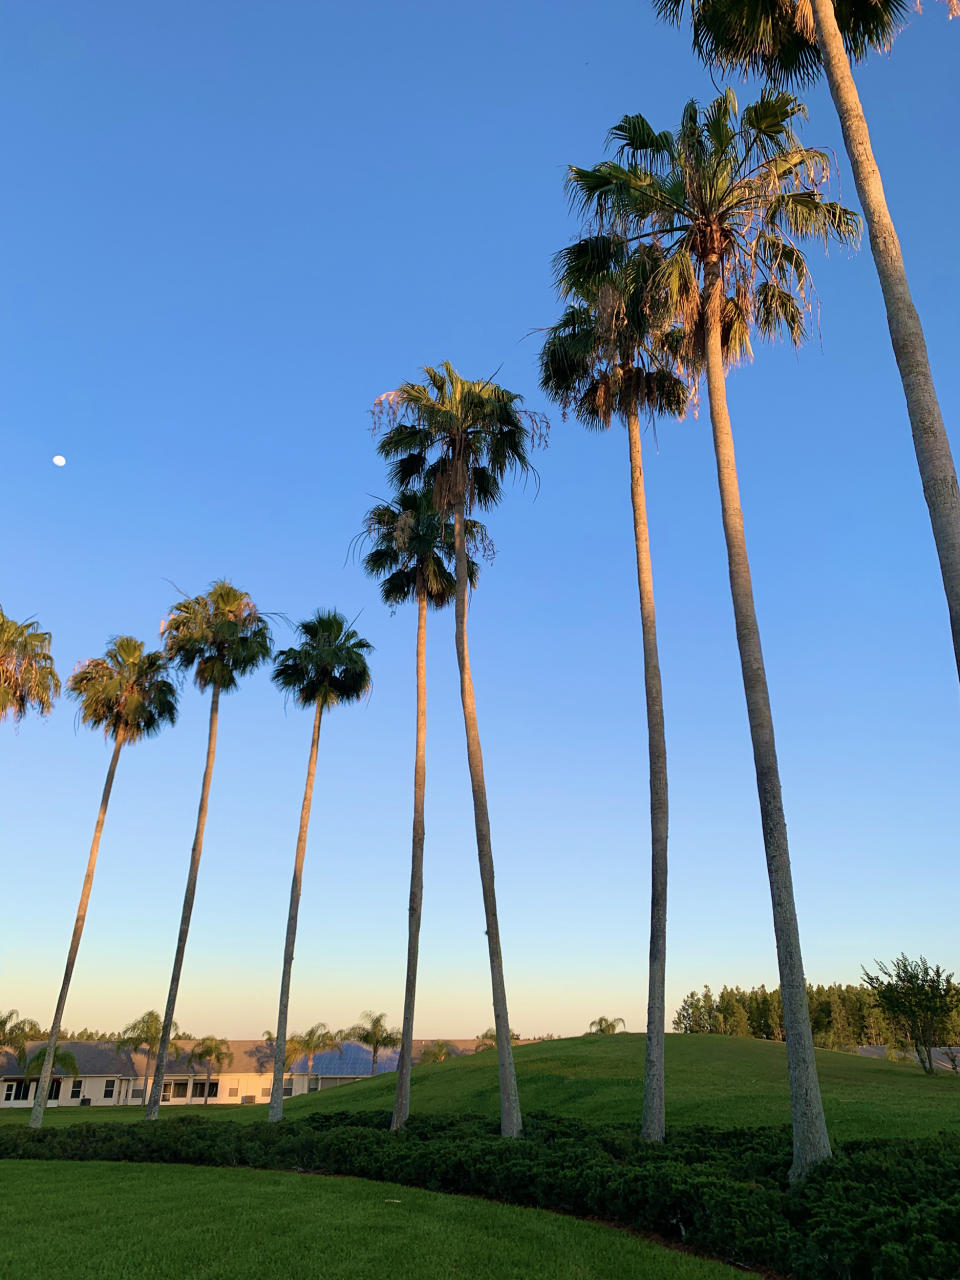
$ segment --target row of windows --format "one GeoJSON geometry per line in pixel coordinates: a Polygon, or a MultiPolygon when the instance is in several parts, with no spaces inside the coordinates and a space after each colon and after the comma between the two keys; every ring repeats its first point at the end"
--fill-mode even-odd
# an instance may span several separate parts
{"type": "MultiPolygon", "coordinates": [[[[19,1080],[4,1082],[4,1102],[19,1101],[27,1100],[34,1081],[19,1080]]],[[[114,1099],[117,1083],[116,1079],[106,1079],[103,1083],[103,1092],[102,1097],[106,1100],[114,1099]]],[[[83,1080],[79,1078],[74,1078],[71,1084],[70,1095],[71,1100],[79,1100],[83,1095],[83,1080]]],[[[51,1081],[48,1096],[48,1100],[58,1100],[61,1095],[62,1079],[56,1078],[51,1081]]]]}
{"type": "MultiPolygon", "coordinates": [[[[165,1080],[162,1089],[162,1101],[167,1102],[173,1099],[187,1099],[189,1080],[165,1080]]],[[[209,1090],[205,1080],[193,1080],[191,1094],[192,1098],[203,1097],[214,1098],[218,1096],[218,1080],[209,1081],[209,1090]]],[[[230,1090],[231,1094],[235,1094],[236,1090],[230,1090]]]]}

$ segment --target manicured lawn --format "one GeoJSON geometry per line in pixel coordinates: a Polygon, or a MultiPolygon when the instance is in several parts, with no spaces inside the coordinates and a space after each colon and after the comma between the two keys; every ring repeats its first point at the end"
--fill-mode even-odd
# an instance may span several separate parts
{"type": "MultiPolygon", "coordinates": [[[[710,1125],[723,1127],[789,1124],[790,1119],[785,1048],[783,1044],[719,1037],[670,1035],[666,1045],[668,1126],[710,1125]]],[[[836,1140],[878,1136],[901,1137],[932,1135],[943,1129],[960,1130],[960,1079],[953,1075],[923,1076],[918,1067],[818,1050],[817,1061],[829,1127],[836,1140]]],[[[522,1107],[529,1111],[543,1111],[598,1122],[625,1122],[639,1119],[644,1046],[642,1035],[621,1034],[547,1042],[519,1047],[515,1052],[522,1107]]],[[[412,1108],[423,1113],[475,1112],[494,1116],[498,1110],[496,1054],[492,1051],[414,1069],[412,1080],[412,1108]]],[[[287,1101],[284,1114],[292,1120],[314,1111],[391,1109],[396,1076],[388,1075],[287,1101]]],[[[140,1108],[97,1108],[50,1110],[46,1123],[56,1124],[104,1120],[137,1121],[143,1114],[140,1108]]],[[[189,1112],[242,1121],[265,1118],[266,1106],[169,1108],[160,1114],[172,1120],[189,1112]]],[[[0,1122],[26,1123],[27,1111],[0,1111],[0,1122]]]]}
{"type": "Polygon", "coordinates": [[[14,1280],[50,1280],[51,1275],[96,1280],[129,1280],[133,1277],[203,1276],[205,1280],[288,1280],[317,1277],[381,1280],[495,1276],[500,1280],[615,1280],[638,1275],[647,1280],[730,1280],[744,1272],[663,1248],[607,1227],[532,1210],[350,1178],[326,1178],[244,1170],[151,1165],[20,1161],[4,1165],[0,1213],[0,1276],[14,1280]]]}

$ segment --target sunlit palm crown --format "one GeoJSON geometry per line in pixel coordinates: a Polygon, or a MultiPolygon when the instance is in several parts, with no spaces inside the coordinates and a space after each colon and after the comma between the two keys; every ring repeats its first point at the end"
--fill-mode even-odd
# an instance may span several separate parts
{"type": "MultiPolygon", "coordinates": [[[[162,1018],[157,1011],[149,1010],[122,1029],[121,1037],[117,1042],[117,1048],[138,1051],[145,1048],[152,1055],[157,1052],[161,1040],[162,1018]]],[[[171,1039],[175,1040],[181,1034],[175,1020],[171,1032],[171,1039]]]]}
{"type": "Polygon", "coordinates": [[[447,361],[438,368],[424,367],[425,384],[406,383],[396,392],[379,400],[374,416],[382,433],[377,447],[382,456],[393,460],[389,478],[401,490],[423,482],[433,487],[435,505],[445,515],[461,500],[467,510],[494,506],[500,501],[502,480],[510,472],[524,474],[531,470],[528,454],[531,438],[547,428],[544,417],[521,409],[522,398],[490,381],[472,381],[462,378],[447,361]]]}
{"type": "Polygon", "coordinates": [[[176,603],[162,626],[168,659],[182,670],[194,669],[194,682],[201,691],[214,686],[225,692],[235,689],[239,678],[255,669],[270,657],[272,646],[269,626],[248,594],[223,579],[213,583],[206,594],[184,599],[176,603]]]}
{"type": "Polygon", "coordinates": [[[233,1063],[233,1056],[227,1041],[213,1036],[206,1036],[195,1043],[188,1055],[188,1062],[205,1063],[215,1064],[220,1069],[233,1063]]]}
{"type": "MultiPolygon", "coordinates": [[[[430,605],[438,609],[452,601],[455,594],[455,579],[451,567],[455,561],[454,527],[452,519],[437,514],[431,488],[425,487],[400,492],[392,502],[379,503],[366,513],[363,536],[372,542],[372,549],[363,557],[363,567],[368,574],[381,579],[380,588],[384,603],[393,606],[416,599],[423,590],[430,605]]],[[[476,545],[484,540],[483,525],[469,519],[466,530],[467,545],[476,545]]],[[[471,587],[475,587],[479,570],[475,560],[468,557],[468,579],[471,587]]]]}
{"type": "Polygon", "coordinates": [[[361,698],[369,689],[371,679],[366,656],[374,647],[351,628],[343,614],[334,611],[319,611],[311,618],[299,623],[297,629],[300,645],[278,651],[271,679],[276,685],[304,707],[320,704],[325,709],[361,698]]]}
{"type": "MultiPolygon", "coordinates": [[[[706,62],[721,68],[759,72],[779,87],[808,84],[819,77],[822,67],[810,0],[653,0],[658,14],[667,21],[679,25],[691,18],[694,51],[706,62]]],[[[863,60],[871,50],[887,50],[914,6],[905,0],[835,0],[835,14],[847,53],[855,61],[863,60]]],[[[960,12],[956,0],[948,0],[953,17],[960,12]]]]}
{"type": "Polygon", "coordinates": [[[126,744],[157,734],[166,725],[175,723],[177,716],[177,694],[175,686],[168,676],[168,664],[163,652],[146,651],[143,643],[130,636],[120,636],[112,641],[103,657],[91,659],[81,664],[68,680],[66,692],[80,703],[80,718],[84,724],[103,729],[107,736],[115,739],[121,734],[126,744]]]}
{"type": "Polygon", "coordinates": [[[401,1035],[400,1027],[388,1028],[386,1013],[376,1013],[367,1009],[361,1016],[363,1020],[345,1032],[346,1038],[355,1040],[369,1047],[386,1048],[396,1047],[400,1043],[401,1035]]]}
{"type": "Polygon", "coordinates": [[[694,100],[686,104],[678,133],[656,132],[642,115],[625,116],[608,135],[618,146],[616,158],[587,169],[571,168],[568,182],[574,204],[603,228],[612,228],[631,242],[655,243],[663,252],[663,263],[654,278],[685,338],[681,352],[688,361],[696,360],[704,287],[719,270],[719,289],[713,301],[722,308],[727,354],[731,362],[750,352],[749,335],[754,328],[765,338],[786,335],[798,345],[806,335],[805,317],[810,308],[811,284],[800,244],[811,239],[858,243],[861,219],[854,213],[822,197],[831,171],[826,153],[803,146],[794,132],[793,121],[806,114],[804,106],[789,94],[767,91],[741,112],[730,88],[702,110],[694,100]]]}
{"type": "Polygon", "coordinates": [[[673,372],[674,359],[670,347],[670,317],[663,296],[652,284],[664,262],[658,246],[641,244],[632,249],[625,238],[616,234],[601,234],[583,239],[555,255],[557,290],[569,303],[557,324],[549,328],[540,355],[540,387],[590,428],[608,428],[614,413],[625,419],[632,413],[682,414],[688,399],[687,385],[673,372]]]}
{"type": "Polygon", "coordinates": [[[61,687],[50,653],[51,634],[40,630],[37,623],[30,621],[19,623],[6,615],[0,607],[0,722],[9,714],[19,722],[31,707],[42,715],[49,713],[61,687]]]}

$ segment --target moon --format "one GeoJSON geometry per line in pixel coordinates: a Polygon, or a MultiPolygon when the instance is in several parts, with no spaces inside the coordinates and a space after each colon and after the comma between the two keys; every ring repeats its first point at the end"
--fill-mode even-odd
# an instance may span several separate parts
{"type": "Polygon", "coordinates": [[[64,467],[66,460],[63,455],[58,454],[53,457],[52,461],[55,466],[60,467],[64,467]]]}

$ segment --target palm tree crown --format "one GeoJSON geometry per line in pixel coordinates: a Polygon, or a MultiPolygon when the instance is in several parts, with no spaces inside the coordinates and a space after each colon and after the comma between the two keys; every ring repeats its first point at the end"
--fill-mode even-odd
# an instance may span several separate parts
{"type": "Polygon", "coordinates": [[[625,1023],[624,1019],[619,1017],[609,1018],[602,1015],[590,1022],[589,1029],[590,1034],[608,1035],[617,1033],[618,1028],[625,1028],[625,1023]]]}
{"type": "Polygon", "coordinates": [[[799,243],[811,239],[858,243],[861,223],[857,214],[821,197],[831,171],[827,153],[801,145],[792,123],[807,112],[790,94],[766,90],[740,113],[734,92],[729,88],[702,111],[694,100],[686,103],[679,132],[656,132],[642,115],[624,116],[608,135],[618,145],[617,158],[586,169],[572,167],[568,180],[574,203],[604,226],[614,227],[631,241],[658,244],[665,257],[655,276],[682,331],[681,356],[698,366],[702,347],[702,307],[716,306],[722,318],[727,359],[733,361],[750,352],[750,329],[769,339],[785,333],[797,345],[805,338],[811,285],[799,243]]]}
{"type": "Polygon", "coordinates": [[[205,1064],[210,1071],[215,1064],[219,1071],[225,1066],[232,1064],[233,1058],[228,1041],[212,1036],[206,1036],[195,1043],[188,1055],[187,1062],[205,1064]]]}
{"type": "MultiPolygon", "coordinates": [[[[423,592],[429,605],[439,609],[453,601],[456,583],[452,567],[455,560],[454,525],[451,519],[439,515],[434,505],[432,489],[428,485],[400,491],[392,501],[378,503],[367,512],[362,536],[369,539],[373,545],[362,561],[365,572],[380,579],[381,600],[392,608],[417,598],[423,592]]],[[[484,526],[475,520],[466,521],[466,537],[471,546],[488,546],[484,526]]],[[[475,588],[479,570],[476,561],[471,558],[468,564],[469,584],[475,588]]]]}
{"type": "Polygon", "coordinates": [[[127,745],[155,735],[167,724],[175,724],[177,716],[177,693],[174,684],[167,678],[168,664],[164,653],[146,650],[143,643],[130,636],[119,636],[111,641],[104,656],[86,661],[72,674],[67,683],[67,693],[80,703],[79,717],[83,723],[96,728],[102,728],[107,736],[115,740],[121,736],[127,745]]]}
{"type": "Polygon", "coordinates": [[[183,599],[174,605],[162,627],[168,660],[182,670],[194,669],[194,683],[201,692],[212,686],[225,693],[234,690],[240,677],[254,670],[270,656],[272,648],[269,626],[248,594],[223,579],[213,583],[206,594],[183,599]]]}
{"type": "Polygon", "coordinates": [[[371,1067],[371,1074],[374,1074],[380,1049],[385,1048],[394,1048],[400,1044],[401,1036],[400,1028],[387,1026],[387,1017],[384,1012],[376,1013],[368,1010],[363,1012],[360,1022],[345,1032],[345,1038],[354,1040],[370,1048],[372,1052],[371,1067]]]}
{"type": "Polygon", "coordinates": [[[297,630],[301,645],[281,650],[277,655],[271,678],[278,688],[293,696],[302,708],[319,705],[324,711],[340,703],[359,700],[370,688],[370,674],[366,656],[374,647],[352,628],[344,615],[335,610],[325,611],[320,610],[312,618],[299,622],[297,630]]]}
{"type": "Polygon", "coordinates": [[[31,707],[41,715],[48,715],[60,690],[60,680],[56,672],[50,652],[51,633],[41,631],[35,621],[19,623],[6,615],[0,607],[0,723],[8,715],[12,715],[15,721],[21,721],[31,707]]]}

